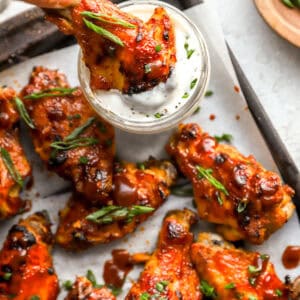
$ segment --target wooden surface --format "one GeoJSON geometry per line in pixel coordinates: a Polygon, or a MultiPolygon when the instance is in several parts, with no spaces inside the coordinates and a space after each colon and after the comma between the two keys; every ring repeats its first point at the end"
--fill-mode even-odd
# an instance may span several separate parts
{"type": "Polygon", "coordinates": [[[261,15],[270,27],[274,30],[281,36],[288,41],[298,47],[300,47],[300,9],[295,8],[293,9],[287,7],[279,0],[255,0],[256,7],[261,15]]]}

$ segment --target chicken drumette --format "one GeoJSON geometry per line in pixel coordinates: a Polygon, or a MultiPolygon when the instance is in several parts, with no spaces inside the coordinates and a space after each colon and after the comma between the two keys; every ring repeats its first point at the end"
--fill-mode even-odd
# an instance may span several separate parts
{"type": "Polygon", "coordinates": [[[175,64],[176,60],[175,39],[173,25],[171,20],[164,8],[158,6],[149,20],[145,23],[140,19],[127,13],[123,12],[109,0],[82,0],[79,4],[65,10],[60,10],[48,11],[48,19],[57,25],[63,33],[74,35],[81,47],[83,54],[83,59],[90,71],[90,84],[92,89],[100,89],[104,90],[117,89],[125,93],[134,93],[144,91],[158,84],[167,80],[175,64]]]}
{"type": "Polygon", "coordinates": [[[35,299],[46,300],[56,300],[59,290],[58,279],[53,269],[52,260],[50,253],[53,239],[50,229],[50,222],[45,212],[38,212],[28,217],[12,227],[9,232],[3,248],[0,253],[0,299],[31,300],[35,299]]]}
{"type": "Polygon", "coordinates": [[[75,282],[72,287],[72,288],[66,297],[65,300],[77,300],[81,299],[90,300],[116,300],[116,298],[115,297],[107,287],[100,287],[102,288],[93,287],[92,283],[86,278],[84,277],[77,277],[75,282]]]}
{"type": "Polygon", "coordinates": [[[237,249],[232,245],[224,241],[220,236],[209,233],[201,233],[198,238],[198,241],[192,245],[191,256],[201,280],[200,285],[204,295],[212,299],[233,300],[231,299],[250,300],[257,300],[288,299],[289,290],[287,286],[283,284],[276,274],[274,268],[267,255],[261,255],[256,252],[248,252],[243,250],[237,249]]]}
{"type": "Polygon", "coordinates": [[[264,241],[275,231],[285,224],[291,216],[294,210],[294,206],[291,200],[294,192],[289,186],[283,185],[280,178],[276,173],[266,170],[251,156],[245,157],[232,146],[220,144],[214,138],[203,132],[197,124],[181,124],[177,133],[171,139],[167,149],[169,153],[176,161],[181,171],[188,179],[192,181],[195,199],[200,217],[205,220],[218,224],[217,229],[226,239],[231,241],[244,239],[256,244],[260,244],[264,241]]]}
{"type": "Polygon", "coordinates": [[[138,282],[133,285],[126,298],[128,300],[152,299],[185,300],[192,300],[203,299],[199,287],[199,280],[191,262],[190,253],[191,247],[193,240],[193,235],[190,231],[190,227],[196,220],[196,214],[186,209],[182,211],[172,211],[165,217],[159,237],[157,248],[147,263],[144,270],[141,274],[138,282]]]}
{"type": "Polygon", "coordinates": [[[20,191],[24,184],[24,179],[30,175],[31,169],[23,151],[22,147],[19,142],[19,116],[15,108],[14,98],[17,96],[13,89],[4,87],[0,87],[0,168],[1,177],[0,182],[0,220],[9,218],[28,209],[28,202],[21,200],[19,196],[20,191]]]}
{"type": "Polygon", "coordinates": [[[95,244],[106,243],[124,236],[129,233],[133,232],[140,223],[146,220],[153,211],[154,211],[165,201],[169,194],[169,186],[174,182],[176,175],[176,171],[172,164],[166,161],[158,161],[151,159],[138,167],[132,163],[117,163],[115,167],[115,173],[113,178],[114,188],[110,199],[107,206],[92,206],[77,195],[73,195],[68,204],[60,213],[60,221],[56,236],[56,242],[66,249],[75,250],[80,250],[95,244]]]}
{"type": "Polygon", "coordinates": [[[79,88],[70,89],[68,84],[64,75],[56,70],[51,70],[41,67],[34,67],[29,84],[23,89],[21,95],[22,97],[32,122],[31,130],[34,146],[36,151],[44,162],[48,165],[49,169],[56,171],[59,175],[73,182],[77,191],[85,196],[87,200],[97,202],[106,203],[107,199],[112,187],[112,178],[113,158],[115,150],[114,139],[114,131],[113,127],[99,118],[89,105],[79,88]]]}

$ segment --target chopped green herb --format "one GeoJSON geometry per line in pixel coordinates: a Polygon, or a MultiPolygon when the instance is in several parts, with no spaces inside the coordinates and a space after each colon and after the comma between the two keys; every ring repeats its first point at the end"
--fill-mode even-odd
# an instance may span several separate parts
{"type": "Polygon", "coordinates": [[[237,212],[240,213],[244,212],[248,204],[248,203],[244,201],[240,201],[242,202],[239,202],[237,209],[237,212]]]}
{"type": "Polygon", "coordinates": [[[207,281],[203,280],[201,280],[200,285],[200,289],[203,294],[208,297],[212,297],[212,298],[216,297],[215,288],[210,285],[209,284],[207,281]]]}
{"type": "Polygon", "coordinates": [[[182,95],[182,99],[185,99],[189,97],[189,93],[185,92],[183,96],[182,95]]]}
{"type": "Polygon", "coordinates": [[[68,141],[72,140],[76,138],[81,134],[89,127],[93,124],[96,118],[94,117],[90,117],[84,124],[77,128],[69,135],[64,139],[64,141],[68,141]]]}
{"type": "Polygon", "coordinates": [[[275,293],[278,297],[281,297],[283,294],[281,290],[277,289],[276,288],[275,293]]]}
{"type": "Polygon", "coordinates": [[[262,260],[265,260],[269,259],[269,255],[267,254],[261,254],[260,257],[262,260]]]}
{"type": "Polygon", "coordinates": [[[81,115],[80,114],[77,114],[69,116],[66,118],[69,120],[80,119],[81,117],[81,115]]]}
{"type": "Polygon", "coordinates": [[[198,114],[196,113],[200,112],[201,108],[199,105],[195,110],[193,114],[198,114]]]}
{"type": "Polygon", "coordinates": [[[162,48],[162,46],[160,45],[156,45],[155,47],[155,51],[158,52],[160,52],[162,48]]]}
{"type": "Polygon", "coordinates": [[[100,224],[110,224],[114,222],[123,220],[123,221],[127,222],[131,222],[133,218],[134,217],[143,214],[148,214],[153,212],[154,208],[146,206],[132,205],[134,206],[128,207],[119,206],[109,205],[111,206],[106,206],[99,210],[87,216],[86,219],[89,221],[100,224]]]}
{"type": "Polygon", "coordinates": [[[284,5],[290,8],[295,8],[296,7],[292,0],[281,0],[284,5]]]}
{"type": "Polygon", "coordinates": [[[223,204],[223,200],[220,194],[218,192],[217,197],[217,199],[220,206],[224,205],[223,204]]]}
{"type": "Polygon", "coordinates": [[[10,272],[5,272],[7,273],[3,273],[5,274],[1,277],[6,281],[10,280],[11,276],[12,278],[12,273],[10,272]]]}
{"type": "Polygon", "coordinates": [[[121,26],[127,28],[136,28],[136,26],[135,25],[118,18],[112,17],[114,16],[107,15],[100,13],[96,13],[88,11],[85,11],[81,12],[81,15],[87,17],[98,20],[104,23],[121,26]]]}
{"type": "Polygon", "coordinates": [[[186,42],[185,41],[184,47],[186,51],[187,59],[190,59],[191,55],[192,56],[195,51],[194,49],[189,49],[189,44],[186,42]]]}
{"type": "Polygon", "coordinates": [[[143,170],[147,169],[146,168],[145,164],[144,163],[140,163],[140,162],[136,164],[138,169],[143,170]]]}
{"type": "Polygon", "coordinates": [[[145,292],[141,294],[139,300],[150,300],[151,296],[149,293],[145,292]]]}
{"type": "Polygon", "coordinates": [[[89,160],[88,159],[86,156],[81,156],[79,159],[80,164],[84,164],[83,165],[87,164],[89,160]]]}
{"type": "Polygon", "coordinates": [[[179,186],[175,186],[171,188],[171,192],[173,195],[185,197],[189,197],[193,196],[193,190],[192,186],[188,184],[189,185],[179,186]]]}
{"type": "Polygon", "coordinates": [[[71,95],[75,90],[76,92],[77,88],[67,88],[55,87],[57,88],[52,88],[48,89],[38,92],[30,94],[24,97],[24,99],[38,99],[46,97],[53,97],[71,95]]]}
{"type": "Polygon", "coordinates": [[[230,134],[225,133],[220,136],[217,136],[217,135],[213,137],[219,142],[224,142],[231,143],[231,142],[233,138],[234,137],[230,134]]]}
{"type": "Polygon", "coordinates": [[[86,147],[95,145],[99,143],[99,140],[94,138],[86,137],[82,137],[84,138],[77,138],[73,140],[69,141],[59,141],[51,143],[50,146],[55,149],[60,150],[68,150],[80,147],[86,147]]]}
{"type": "Polygon", "coordinates": [[[213,91],[209,90],[207,90],[205,94],[205,97],[211,97],[213,95],[213,91]]]}
{"type": "Polygon", "coordinates": [[[249,265],[248,268],[249,273],[251,274],[255,274],[255,275],[259,273],[260,271],[261,273],[261,268],[251,265],[249,265]]]}
{"type": "Polygon", "coordinates": [[[226,285],[225,284],[225,289],[233,289],[237,286],[234,285],[236,284],[232,282],[230,283],[226,285]]]}
{"type": "Polygon", "coordinates": [[[250,285],[254,286],[256,282],[256,278],[254,277],[250,277],[249,279],[248,277],[248,282],[249,280],[250,285]]]}
{"type": "Polygon", "coordinates": [[[40,297],[36,295],[34,295],[30,297],[30,300],[40,300],[40,297]]]}
{"type": "Polygon", "coordinates": [[[92,283],[93,287],[96,287],[97,285],[97,281],[95,276],[92,270],[88,270],[86,276],[87,279],[92,283]]]}
{"type": "Polygon", "coordinates": [[[257,300],[257,297],[253,296],[249,296],[248,300],[257,300]]]}
{"type": "Polygon", "coordinates": [[[16,169],[11,157],[8,151],[4,148],[0,147],[0,151],[1,157],[8,171],[15,182],[21,187],[25,186],[24,185],[23,179],[17,169],[16,169]]]}
{"type": "Polygon", "coordinates": [[[152,72],[151,71],[151,65],[149,64],[147,64],[144,66],[144,70],[145,74],[152,72]]]}
{"type": "Polygon", "coordinates": [[[210,169],[205,169],[198,165],[197,164],[196,169],[198,173],[198,178],[200,179],[204,178],[209,181],[211,185],[212,185],[217,189],[222,192],[227,196],[229,195],[228,191],[227,190],[224,186],[224,185],[211,175],[213,171],[210,169]]]}
{"type": "Polygon", "coordinates": [[[156,290],[159,292],[163,292],[169,283],[168,281],[161,281],[157,283],[156,284],[156,290]]]}
{"type": "Polygon", "coordinates": [[[87,27],[103,37],[104,38],[109,40],[120,46],[124,47],[124,44],[121,39],[117,36],[113,34],[107,30],[101,27],[96,25],[89,21],[85,18],[83,18],[83,21],[84,23],[87,27]]]}
{"type": "Polygon", "coordinates": [[[190,89],[193,89],[195,86],[197,82],[197,78],[196,78],[192,80],[190,84],[190,89]]]}
{"type": "Polygon", "coordinates": [[[122,289],[114,286],[112,285],[107,285],[107,286],[111,291],[114,296],[118,296],[122,291],[122,289]]]}
{"type": "Polygon", "coordinates": [[[33,129],[35,128],[35,126],[26,109],[24,104],[20,98],[16,97],[15,98],[15,103],[18,111],[21,117],[28,126],[33,129]]]}
{"type": "Polygon", "coordinates": [[[155,113],[154,117],[156,118],[160,118],[164,115],[158,112],[156,113],[155,113]]]}
{"type": "Polygon", "coordinates": [[[73,285],[71,280],[67,280],[65,281],[64,281],[62,285],[65,290],[70,291],[72,289],[72,285],[73,285]]]}

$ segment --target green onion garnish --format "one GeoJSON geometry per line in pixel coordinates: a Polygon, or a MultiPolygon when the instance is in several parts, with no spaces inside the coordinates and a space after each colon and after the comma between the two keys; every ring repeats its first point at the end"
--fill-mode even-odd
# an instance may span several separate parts
{"type": "Polygon", "coordinates": [[[24,97],[24,99],[38,99],[46,97],[54,97],[70,95],[75,91],[78,89],[76,88],[66,88],[56,87],[58,88],[54,88],[46,89],[46,90],[30,94],[24,97]]]}
{"type": "Polygon", "coordinates": [[[33,129],[35,128],[35,125],[34,125],[32,120],[29,115],[24,104],[20,98],[16,97],[15,98],[15,103],[18,111],[21,117],[28,126],[33,129]]]}

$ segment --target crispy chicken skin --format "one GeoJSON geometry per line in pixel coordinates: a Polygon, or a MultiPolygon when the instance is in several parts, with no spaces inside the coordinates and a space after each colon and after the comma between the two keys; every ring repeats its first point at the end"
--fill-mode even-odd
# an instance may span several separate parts
{"type": "Polygon", "coordinates": [[[90,300],[116,300],[116,298],[115,297],[107,287],[96,288],[92,286],[92,284],[87,278],[83,277],[77,277],[75,282],[73,285],[71,290],[65,298],[65,300],[77,300],[81,299],[90,300]]]}
{"type": "MultiPolygon", "coordinates": [[[[176,171],[171,163],[164,161],[157,161],[152,159],[144,164],[146,170],[138,169],[134,163],[119,163],[115,166],[114,183],[114,190],[109,205],[114,205],[128,207],[128,206],[137,205],[149,206],[156,209],[165,201],[169,194],[169,186],[174,182],[176,175],[176,171]]],[[[101,243],[107,243],[113,240],[118,239],[134,231],[139,224],[147,219],[152,214],[142,214],[134,217],[131,222],[121,221],[116,221],[110,224],[98,224],[85,219],[88,215],[102,208],[101,207],[89,205],[78,196],[73,195],[66,207],[60,213],[60,221],[56,236],[57,243],[68,250],[81,250],[93,245],[101,243]]]]}
{"type": "Polygon", "coordinates": [[[291,199],[294,193],[290,187],[282,184],[280,177],[275,173],[264,169],[252,156],[245,157],[232,146],[221,144],[202,130],[197,124],[181,124],[178,131],[171,139],[167,148],[168,153],[175,159],[182,173],[192,182],[199,215],[203,219],[213,223],[220,224],[216,229],[228,240],[233,241],[243,239],[255,244],[261,244],[275,231],[285,224],[291,216],[294,210],[294,206],[291,199]],[[208,180],[198,175],[197,165],[207,170],[209,174],[226,188],[227,194],[223,191],[214,187],[208,180]]]}
{"type": "MultiPolygon", "coordinates": [[[[16,95],[15,91],[12,88],[0,87],[0,147],[6,150],[9,154],[15,168],[18,172],[23,180],[31,174],[31,168],[26,158],[19,140],[19,128],[18,124],[19,120],[19,116],[13,104],[13,100],[16,95]]],[[[20,190],[20,186],[13,178],[8,170],[2,157],[0,155],[0,172],[1,176],[0,183],[0,220],[6,219],[26,210],[29,208],[29,202],[21,200],[19,196],[20,190]]]]}
{"type": "Polygon", "coordinates": [[[117,89],[125,93],[134,93],[144,91],[158,84],[167,80],[175,64],[176,60],[175,39],[173,25],[165,9],[161,7],[157,7],[149,20],[145,23],[137,17],[121,11],[118,7],[108,0],[82,0],[80,4],[68,10],[64,17],[61,15],[61,11],[49,11],[47,19],[56,24],[63,33],[74,35],[81,47],[83,54],[83,59],[91,74],[90,83],[92,90],[101,89],[106,90],[113,89],[117,89]],[[116,36],[125,44],[121,46],[104,38],[87,27],[84,23],[83,18],[103,28],[116,36]],[[127,28],[122,26],[101,21],[80,15],[84,11],[103,14],[105,20],[113,21],[112,17],[134,25],[134,28],[127,28]],[[160,50],[155,46],[159,46],[160,50]]]}
{"type": "Polygon", "coordinates": [[[199,280],[191,262],[190,251],[193,240],[193,235],[190,231],[190,227],[196,220],[196,215],[191,211],[186,209],[182,211],[172,211],[168,213],[163,222],[162,228],[160,232],[157,248],[145,266],[144,270],[141,274],[139,280],[132,286],[125,300],[155,299],[182,300],[192,300],[203,299],[199,287],[199,280]]]}
{"type": "Polygon", "coordinates": [[[0,254],[0,299],[10,299],[11,296],[14,300],[37,299],[32,296],[36,296],[41,300],[55,300],[59,291],[58,279],[53,269],[52,260],[50,253],[53,239],[50,229],[50,222],[46,212],[38,212],[21,221],[16,225],[12,226],[0,254]]]}
{"type": "Polygon", "coordinates": [[[70,180],[74,183],[76,191],[81,193],[90,201],[100,202],[105,203],[106,199],[112,188],[112,180],[113,158],[115,152],[114,135],[114,130],[112,126],[99,118],[89,105],[80,89],[76,89],[71,95],[61,96],[44,97],[39,99],[24,99],[24,96],[56,87],[69,88],[65,75],[55,70],[50,70],[43,67],[34,67],[29,83],[23,90],[21,94],[26,107],[36,129],[31,130],[34,146],[36,151],[51,170],[55,171],[64,178],[70,180]],[[51,148],[50,144],[58,140],[62,140],[69,135],[76,129],[85,124],[91,118],[95,118],[95,121],[79,136],[98,139],[98,143],[91,146],[79,147],[69,150],[56,152],[51,148]],[[83,163],[80,161],[84,159],[83,163]]]}
{"type": "Polygon", "coordinates": [[[269,262],[269,257],[255,252],[248,252],[244,250],[237,249],[232,245],[224,241],[220,236],[209,233],[201,233],[198,238],[198,241],[192,245],[191,256],[201,280],[201,285],[203,285],[203,281],[207,282],[214,290],[214,299],[230,300],[234,299],[247,300],[255,299],[257,300],[288,299],[288,287],[282,283],[275,273],[273,264],[269,262]]]}

